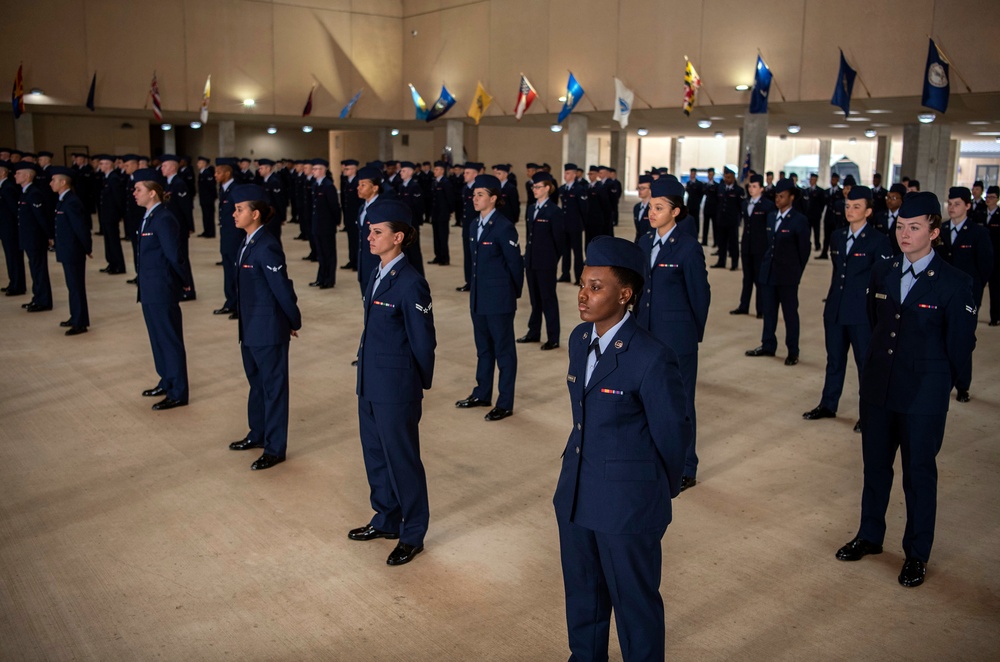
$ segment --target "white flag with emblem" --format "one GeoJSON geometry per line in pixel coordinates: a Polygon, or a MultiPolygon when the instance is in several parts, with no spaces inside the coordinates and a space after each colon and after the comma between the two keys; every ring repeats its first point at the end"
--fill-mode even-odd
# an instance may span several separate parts
{"type": "Polygon", "coordinates": [[[634,100],[634,92],[629,89],[618,79],[614,77],[616,94],[615,110],[612,118],[619,123],[622,129],[627,128],[630,114],[634,100]]]}

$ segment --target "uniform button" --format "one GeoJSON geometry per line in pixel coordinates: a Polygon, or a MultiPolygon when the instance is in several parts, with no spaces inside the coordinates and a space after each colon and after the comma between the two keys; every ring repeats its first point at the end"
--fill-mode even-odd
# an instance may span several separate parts
{"type": "Polygon", "coordinates": [[[840,289],[842,290],[845,288],[842,286],[840,286],[840,289]]]}
{"type": "Polygon", "coordinates": [[[577,423],[577,429],[580,430],[582,429],[582,425],[579,423],[577,423]]]}
{"type": "Polygon", "coordinates": [[[900,315],[899,314],[895,314],[895,316],[894,316],[896,320],[899,320],[900,319],[900,315]]]}
{"type": "Polygon", "coordinates": [[[840,277],[845,278],[846,278],[846,275],[845,274],[841,274],[843,275],[840,277]]]}
{"type": "Polygon", "coordinates": [[[578,454],[580,454],[580,448],[578,445],[575,449],[575,452],[578,454]]]}
{"type": "Polygon", "coordinates": [[[889,334],[891,338],[895,338],[896,337],[896,333],[894,332],[890,332],[890,334],[889,334]]]}
{"type": "Polygon", "coordinates": [[[888,352],[889,355],[892,355],[893,353],[893,349],[889,349],[888,352]]]}

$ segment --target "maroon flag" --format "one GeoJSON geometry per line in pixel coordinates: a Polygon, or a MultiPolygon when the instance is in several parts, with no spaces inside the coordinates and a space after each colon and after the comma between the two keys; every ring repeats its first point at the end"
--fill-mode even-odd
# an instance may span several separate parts
{"type": "Polygon", "coordinates": [[[312,110],[313,100],[313,93],[315,89],[315,85],[310,91],[308,98],[302,113],[302,116],[305,117],[311,114],[312,110]]]}

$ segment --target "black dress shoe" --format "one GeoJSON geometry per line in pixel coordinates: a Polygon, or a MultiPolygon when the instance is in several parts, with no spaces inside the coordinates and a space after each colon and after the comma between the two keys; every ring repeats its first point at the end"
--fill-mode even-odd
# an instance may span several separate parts
{"type": "Polygon", "coordinates": [[[35,302],[31,301],[30,302],[23,304],[21,304],[21,308],[24,309],[26,309],[35,304],[33,303],[35,302]]]}
{"type": "Polygon", "coordinates": [[[358,364],[358,360],[356,359],[351,362],[352,367],[356,367],[358,364]]]}
{"type": "Polygon", "coordinates": [[[441,261],[437,263],[439,267],[440,266],[449,266],[451,262],[447,261],[441,261]]]}
{"type": "Polygon", "coordinates": [[[815,408],[807,412],[803,413],[802,417],[806,420],[817,420],[827,418],[836,418],[836,413],[826,407],[818,406],[815,408]]]}
{"type": "Polygon", "coordinates": [[[223,262],[221,261],[219,261],[214,264],[217,266],[223,266],[223,262]]]}
{"type": "Polygon", "coordinates": [[[136,278],[129,279],[125,282],[128,284],[137,284],[138,279],[136,278]]]}
{"type": "Polygon", "coordinates": [[[233,313],[234,311],[233,309],[223,306],[222,308],[213,310],[213,315],[228,315],[233,313]]]}
{"type": "Polygon", "coordinates": [[[467,284],[463,285],[463,286],[456,288],[456,291],[461,292],[466,292],[470,291],[470,286],[467,284]]]}
{"type": "MultiPolygon", "coordinates": [[[[711,256],[718,256],[719,254],[719,250],[714,250],[711,254],[711,256]]],[[[712,247],[715,248],[717,247],[712,247]]]]}
{"type": "Polygon", "coordinates": [[[423,546],[415,546],[400,542],[387,558],[387,564],[391,566],[397,566],[405,564],[413,560],[416,555],[423,551],[423,546]]]}
{"type": "Polygon", "coordinates": [[[745,352],[745,355],[749,357],[755,357],[766,356],[771,357],[775,356],[775,352],[766,350],[761,346],[756,348],[745,352]]]}
{"type": "Polygon", "coordinates": [[[738,266],[735,266],[735,265],[730,268],[731,271],[736,271],[738,270],[738,266]]]}
{"type": "Polygon", "coordinates": [[[353,265],[349,264],[345,264],[339,267],[342,270],[349,270],[354,268],[353,265]]]}
{"type": "Polygon", "coordinates": [[[5,287],[0,288],[0,292],[6,292],[8,289],[9,288],[5,286],[5,287]]]}
{"type": "Polygon", "coordinates": [[[729,314],[734,315],[748,315],[749,311],[738,308],[730,311],[729,310],[729,314]]]}
{"type": "Polygon", "coordinates": [[[467,399],[456,401],[455,406],[458,408],[487,407],[491,406],[491,402],[487,400],[483,400],[471,395],[467,399]]]}
{"type": "Polygon", "coordinates": [[[121,269],[109,269],[106,273],[109,275],[118,275],[125,274],[126,270],[123,268],[121,269]]]}
{"type": "Polygon", "coordinates": [[[285,461],[285,457],[279,457],[271,455],[265,453],[251,464],[251,470],[262,470],[270,468],[285,461]]]}
{"type": "Polygon", "coordinates": [[[111,268],[110,266],[106,266],[106,267],[100,269],[99,272],[103,273],[107,273],[110,269],[111,268]]]}
{"type": "Polygon", "coordinates": [[[151,389],[145,390],[141,393],[143,397],[155,397],[166,396],[166,390],[158,386],[151,389]]]}
{"type": "Polygon", "coordinates": [[[61,327],[71,327],[72,325],[72,320],[65,320],[67,321],[60,322],[59,325],[61,327]]]}
{"type": "Polygon", "coordinates": [[[31,313],[40,312],[51,311],[53,306],[42,306],[35,304],[31,304],[26,308],[27,312],[31,313]]]}
{"type": "Polygon", "coordinates": [[[88,332],[88,327],[84,326],[80,326],[76,327],[72,327],[68,329],[65,333],[66,336],[73,336],[82,334],[88,332]]]}
{"type": "Polygon", "coordinates": [[[989,326],[993,327],[1000,326],[1000,320],[993,320],[989,322],[989,326]]]}
{"type": "Polygon", "coordinates": [[[187,402],[173,399],[168,396],[161,401],[153,405],[152,408],[155,411],[160,411],[185,406],[188,404],[187,402]]]}
{"type": "Polygon", "coordinates": [[[235,311],[230,314],[228,319],[233,320],[238,320],[239,318],[239,314],[235,311]]]}
{"type": "Polygon", "coordinates": [[[348,534],[349,539],[357,541],[368,541],[381,538],[392,540],[398,539],[400,534],[391,532],[381,531],[368,524],[366,526],[350,530],[348,534]]]}
{"type": "Polygon", "coordinates": [[[430,265],[433,264],[437,264],[439,263],[439,259],[438,258],[434,258],[434,259],[428,261],[425,263],[430,265]]]}
{"type": "Polygon", "coordinates": [[[785,358],[784,364],[787,366],[793,366],[798,364],[799,360],[798,356],[791,356],[791,355],[785,358]]]}
{"type": "Polygon", "coordinates": [[[544,351],[553,350],[559,348],[559,341],[547,341],[540,346],[540,350],[544,351]]]}
{"type": "Polygon", "coordinates": [[[960,390],[957,392],[956,401],[963,403],[968,403],[971,398],[968,390],[960,390]]]}
{"type": "Polygon", "coordinates": [[[335,287],[335,285],[333,284],[325,284],[319,286],[319,289],[323,290],[327,289],[331,289],[335,287]]]}
{"type": "Polygon", "coordinates": [[[484,420],[489,421],[498,421],[503,419],[512,415],[513,411],[509,409],[505,409],[498,406],[494,408],[484,416],[484,420]]]}
{"type": "Polygon", "coordinates": [[[926,566],[924,562],[914,559],[907,559],[904,563],[900,574],[898,578],[899,583],[905,587],[917,587],[923,583],[926,575],[926,566]]]}
{"type": "Polygon", "coordinates": [[[194,301],[197,299],[196,293],[193,291],[186,291],[181,294],[180,302],[181,301],[183,302],[194,301]]]}
{"type": "Polygon", "coordinates": [[[319,287],[320,283],[318,281],[314,281],[309,283],[308,282],[308,286],[313,287],[319,287]]]}
{"type": "Polygon", "coordinates": [[[241,440],[230,443],[228,449],[238,451],[257,448],[264,448],[264,443],[262,440],[256,441],[251,440],[248,434],[248,436],[241,440]]]}
{"type": "Polygon", "coordinates": [[[680,491],[682,492],[689,488],[694,487],[697,483],[697,479],[694,477],[686,476],[682,476],[681,481],[680,491]]]}
{"type": "Polygon", "coordinates": [[[526,335],[516,339],[516,343],[524,344],[529,343],[533,343],[540,342],[540,338],[536,337],[533,337],[526,335]]]}
{"type": "Polygon", "coordinates": [[[867,555],[874,555],[881,554],[883,550],[881,545],[876,545],[857,537],[836,551],[836,559],[843,561],[857,561],[867,555]]]}
{"type": "Polygon", "coordinates": [[[763,317],[762,313],[757,313],[756,316],[757,319],[762,319],[763,317]]]}
{"type": "Polygon", "coordinates": [[[823,260],[827,260],[828,258],[828,257],[825,253],[820,255],[815,259],[823,260]]]}
{"type": "Polygon", "coordinates": [[[861,433],[862,431],[862,427],[860,419],[856,422],[856,423],[853,429],[854,433],[861,433]]]}

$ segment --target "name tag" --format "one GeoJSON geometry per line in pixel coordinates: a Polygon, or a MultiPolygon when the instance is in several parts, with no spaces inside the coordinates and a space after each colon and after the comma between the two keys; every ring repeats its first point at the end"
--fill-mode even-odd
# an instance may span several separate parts
{"type": "Polygon", "coordinates": [[[575,375],[568,374],[567,376],[567,380],[571,383],[575,383],[577,379],[575,375]]]}
{"type": "Polygon", "coordinates": [[[876,299],[887,299],[887,295],[883,293],[876,293],[875,296],[876,299]]]}

